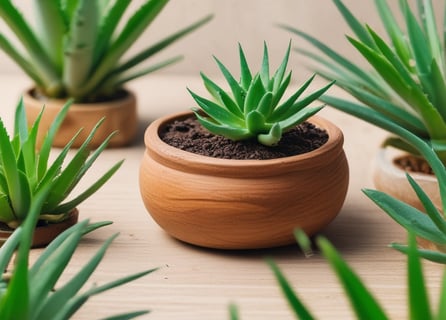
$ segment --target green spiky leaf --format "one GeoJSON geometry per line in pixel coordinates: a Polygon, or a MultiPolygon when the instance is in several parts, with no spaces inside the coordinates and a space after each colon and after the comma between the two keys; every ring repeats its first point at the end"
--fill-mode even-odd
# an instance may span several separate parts
{"type": "Polygon", "coordinates": [[[133,45],[151,25],[170,0],[144,0],[132,11],[128,10],[131,0],[123,0],[110,2],[101,0],[75,0],[53,1],[49,0],[35,1],[35,9],[37,18],[37,27],[32,19],[10,0],[2,0],[0,8],[0,16],[8,29],[8,36],[0,32],[0,47],[34,82],[41,93],[53,98],[73,98],[78,102],[89,102],[111,97],[120,90],[125,83],[171,64],[181,59],[176,57],[146,68],[140,65],[160,51],[209,22],[213,16],[209,15],[201,19],[132,55],[128,54],[133,45]]]}
{"type": "Polygon", "coordinates": [[[248,63],[241,45],[239,43],[239,50],[241,74],[239,83],[221,61],[215,58],[217,64],[228,84],[232,97],[218,85],[205,75],[201,74],[205,87],[216,101],[211,101],[188,90],[201,109],[193,109],[200,123],[207,129],[213,133],[234,140],[241,140],[257,137],[258,142],[267,146],[274,146],[278,144],[283,133],[298,125],[320,110],[320,108],[313,108],[307,107],[326,92],[332,84],[327,85],[304,98],[297,100],[309,86],[314,78],[314,75],[308,80],[295,92],[280,105],[280,101],[291,81],[291,72],[286,76],[286,68],[290,52],[291,42],[288,47],[285,56],[277,70],[270,77],[270,70],[267,44],[265,42],[262,64],[259,72],[253,74],[249,68],[248,63]]]}

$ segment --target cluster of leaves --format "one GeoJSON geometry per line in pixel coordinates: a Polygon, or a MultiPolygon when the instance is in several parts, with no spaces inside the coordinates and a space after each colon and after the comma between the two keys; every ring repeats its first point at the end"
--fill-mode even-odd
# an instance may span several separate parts
{"type": "MultiPolygon", "coordinates": [[[[336,84],[354,96],[359,102],[327,96],[320,100],[340,110],[361,118],[376,125],[381,119],[388,119],[428,142],[436,152],[442,161],[446,164],[446,68],[444,36],[438,32],[432,0],[416,0],[417,12],[411,8],[407,0],[399,1],[399,10],[404,19],[404,26],[399,25],[397,17],[392,11],[386,0],[375,0],[376,7],[389,39],[388,42],[369,26],[362,24],[344,4],[341,0],[332,0],[357,38],[347,37],[350,43],[366,60],[371,68],[366,70],[312,36],[300,30],[287,26],[283,27],[311,43],[320,54],[302,48],[298,50],[315,62],[317,72],[329,80],[336,79],[336,84]],[[371,109],[375,112],[365,112],[371,109]]],[[[415,154],[417,151],[400,136],[388,138],[385,143],[415,154]]]]}
{"type": "Polygon", "coordinates": [[[96,125],[80,148],[70,154],[71,159],[65,163],[72,145],[77,135],[62,149],[57,157],[51,162],[50,157],[52,141],[70,106],[70,102],[66,103],[57,116],[48,131],[39,149],[36,144],[40,120],[43,114],[44,108],[30,129],[28,127],[23,103],[21,99],[17,106],[15,116],[14,133],[11,140],[2,120],[0,118],[0,222],[7,224],[11,228],[15,228],[21,224],[27,216],[31,206],[32,201],[40,191],[51,185],[51,190],[45,193],[46,197],[39,216],[40,222],[58,222],[66,219],[74,208],[98,190],[118,169],[123,161],[117,163],[91,185],[78,195],[69,200],[65,201],[98,157],[106,147],[113,134],[111,134],[93,153],[89,148],[89,144],[101,122],[96,125]]]}
{"type": "MultiPolygon", "coordinates": [[[[344,289],[346,295],[356,315],[357,319],[377,319],[384,320],[389,319],[384,309],[379,302],[371,293],[361,279],[340,255],[330,242],[326,239],[319,236],[316,240],[317,245],[335,272],[344,289]]],[[[407,271],[408,287],[408,309],[410,319],[421,319],[425,320],[442,319],[446,319],[446,268],[443,278],[439,302],[438,311],[434,314],[429,301],[429,297],[423,274],[421,260],[416,247],[417,247],[415,236],[410,232],[409,239],[407,271]]],[[[296,318],[304,320],[311,320],[316,318],[303,303],[294,290],[288,280],[274,261],[270,260],[269,264],[296,318]]],[[[295,236],[305,252],[311,251],[311,243],[303,232],[297,231],[295,236]]],[[[231,306],[230,311],[232,320],[239,320],[238,310],[235,306],[231,306]]]]}
{"type": "MultiPolygon", "coordinates": [[[[445,73],[444,54],[433,54],[439,50],[443,53],[443,46],[439,45],[431,1],[417,1],[422,25],[419,25],[405,0],[400,1],[401,9],[406,19],[408,33],[407,38],[398,27],[385,0],[376,0],[377,7],[391,38],[394,49],[389,46],[369,27],[362,27],[340,0],[333,0],[361,41],[350,39],[354,46],[365,56],[375,69],[375,73],[365,71],[351,63],[314,38],[298,30],[287,27],[312,43],[331,58],[333,62],[304,50],[304,52],[328,68],[318,71],[327,78],[336,77],[336,83],[350,91],[361,101],[370,103],[363,105],[340,98],[325,96],[321,98],[324,102],[388,131],[398,138],[390,139],[389,143],[422,156],[432,168],[439,184],[442,207],[440,212],[418,184],[407,174],[407,178],[424,207],[426,214],[382,192],[371,190],[364,190],[365,194],[398,223],[408,230],[412,230],[418,236],[433,242],[440,251],[419,249],[419,253],[426,259],[446,264],[446,221],[444,217],[446,210],[446,175],[444,151],[445,147],[446,129],[441,111],[446,104],[440,102],[440,97],[446,93],[443,77],[445,73]],[[413,129],[416,122],[422,123],[430,134],[420,134],[419,130],[413,129]],[[405,60],[402,52],[407,52],[409,60],[405,60]],[[377,97],[380,92],[389,95],[377,97]],[[401,101],[404,105],[397,105],[395,101],[401,101]]],[[[407,252],[407,246],[392,244],[396,249],[407,252]]]]}
{"type": "Polygon", "coordinates": [[[213,133],[234,140],[242,140],[256,138],[261,143],[267,146],[275,146],[280,140],[283,133],[301,123],[319,111],[323,107],[307,107],[329,89],[332,83],[318,90],[301,100],[297,100],[309,86],[314,78],[314,75],[308,80],[294,93],[282,103],[280,102],[291,81],[291,72],[285,75],[290,52],[290,45],[281,64],[274,74],[270,77],[268,50],[265,42],[261,70],[253,75],[250,70],[243,49],[239,45],[240,65],[240,81],[236,80],[226,67],[215,57],[216,62],[230,88],[233,97],[201,72],[201,76],[205,86],[216,102],[201,97],[189,90],[199,107],[193,109],[198,119],[203,126],[213,133]]]}
{"type": "MultiPolygon", "coordinates": [[[[47,320],[68,319],[92,296],[122,285],[139,278],[154,271],[155,269],[144,271],[109,282],[80,292],[83,287],[99,264],[116,235],[108,239],[88,262],[73,276],[65,281],[63,285],[54,290],[58,281],[73,255],[84,235],[98,228],[109,224],[109,222],[102,222],[91,224],[86,220],[71,227],[54,239],[29,268],[29,258],[33,232],[43,204],[54,186],[47,184],[33,197],[26,220],[20,227],[16,229],[0,249],[0,272],[3,276],[0,280],[0,318],[4,320],[18,320],[43,319],[47,320]],[[7,272],[7,266],[14,264],[11,274],[7,272]],[[16,250],[18,255],[13,257],[16,250]]],[[[148,312],[146,311],[138,311],[112,317],[115,319],[130,319],[148,312]]]]}
{"type": "Polygon", "coordinates": [[[124,21],[125,12],[132,0],[74,0],[70,1],[58,0],[35,1],[38,29],[34,28],[10,0],[0,0],[0,15],[25,50],[20,49],[9,39],[0,32],[0,46],[35,83],[38,89],[44,94],[51,97],[71,97],[80,102],[91,101],[113,95],[126,82],[159,69],[177,61],[182,57],[175,57],[149,67],[137,67],[144,61],[180,38],[196,29],[211,19],[209,16],[136,53],[124,61],[121,58],[149,26],[170,0],[145,0],[141,6],[124,21]],[[122,23],[122,29],[117,28],[122,23]]]}

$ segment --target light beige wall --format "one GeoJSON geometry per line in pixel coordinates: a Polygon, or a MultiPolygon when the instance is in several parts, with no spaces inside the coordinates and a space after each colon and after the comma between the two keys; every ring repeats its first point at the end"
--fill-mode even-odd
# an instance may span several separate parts
{"type": "MultiPolygon", "coordinates": [[[[186,57],[183,61],[162,71],[170,73],[198,74],[200,70],[210,74],[218,72],[211,56],[214,54],[231,68],[236,70],[238,57],[237,42],[241,43],[245,49],[248,59],[255,66],[259,64],[264,40],[269,44],[271,59],[275,66],[282,57],[289,40],[293,39],[293,45],[303,45],[305,44],[287,32],[274,25],[278,23],[285,23],[309,32],[344,53],[351,53],[351,48],[343,36],[347,29],[338,12],[330,0],[172,0],[137,44],[135,49],[162,37],[210,13],[215,13],[215,18],[210,23],[200,30],[177,43],[154,59],[156,61],[181,53],[186,57]]],[[[364,21],[379,29],[381,28],[373,8],[373,0],[344,0],[344,3],[364,21]]],[[[0,52],[0,72],[20,72],[4,54],[0,52]]],[[[293,54],[291,61],[296,74],[307,72],[301,64],[302,60],[297,54],[293,54]]],[[[22,8],[27,16],[31,14],[30,6],[34,0],[14,0],[22,8]]],[[[143,0],[133,0],[131,9],[137,7],[143,0]]],[[[441,0],[434,0],[435,4],[442,10],[441,0]]],[[[5,26],[0,21],[0,31],[5,32],[5,26]]],[[[397,1],[389,1],[396,5],[397,1]]]]}

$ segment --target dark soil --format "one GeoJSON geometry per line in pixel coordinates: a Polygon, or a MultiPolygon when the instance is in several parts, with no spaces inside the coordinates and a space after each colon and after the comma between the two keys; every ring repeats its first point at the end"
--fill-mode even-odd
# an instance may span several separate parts
{"type": "Polygon", "coordinates": [[[428,163],[423,159],[418,157],[407,155],[408,156],[403,156],[395,159],[394,162],[395,164],[404,170],[410,172],[414,172],[428,174],[434,174],[432,169],[428,163]]]}
{"type": "Polygon", "coordinates": [[[291,156],[306,153],[316,149],[328,141],[328,135],[325,130],[319,129],[309,122],[305,122],[285,133],[277,146],[272,147],[268,147],[258,143],[256,139],[241,141],[234,141],[211,133],[200,124],[195,118],[191,117],[181,121],[177,121],[166,126],[160,134],[161,139],[168,144],[186,151],[198,154],[217,158],[242,160],[255,159],[261,160],[279,158],[291,156]]]}
{"type": "MultiPolygon", "coordinates": [[[[85,98],[85,101],[74,101],[77,103],[97,103],[108,102],[117,100],[122,99],[128,95],[128,92],[124,90],[120,89],[110,94],[105,96],[103,95],[91,95],[85,98]]],[[[37,88],[33,88],[30,92],[31,96],[38,100],[45,102],[46,101],[52,99],[47,97],[42,91],[37,88]]],[[[61,94],[61,95],[60,99],[64,99],[68,97],[67,96],[66,94],[61,94]]]]}

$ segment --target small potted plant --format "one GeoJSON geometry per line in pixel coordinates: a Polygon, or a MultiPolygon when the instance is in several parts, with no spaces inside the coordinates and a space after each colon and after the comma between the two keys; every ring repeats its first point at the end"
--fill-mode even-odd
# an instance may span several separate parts
{"type": "Polygon", "coordinates": [[[202,73],[203,83],[215,101],[201,97],[189,90],[199,107],[190,112],[170,115],[155,121],[147,128],[145,135],[146,150],[141,164],[140,175],[140,191],[147,209],[156,222],[172,236],[183,241],[205,247],[228,249],[264,248],[291,244],[294,240],[292,230],[298,226],[310,234],[314,234],[334,219],[343,205],[348,185],[348,165],[343,149],[343,135],[339,128],[328,121],[315,115],[321,108],[308,106],[329,88],[331,83],[301,99],[302,94],[312,82],[313,76],[287,98],[281,101],[291,81],[291,72],[286,73],[290,47],[278,69],[270,76],[268,51],[265,43],[261,70],[255,74],[251,72],[241,47],[239,48],[241,72],[240,81],[236,80],[226,67],[216,58],[217,63],[229,86],[229,92],[225,90],[202,73]]]}
{"type": "MultiPolygon", "coordinates": [[[[405,128],[383,117],[374,117],[376,125],[384,129],[401,138],[424,158],[432,169],[438,181],[438,188],[436,191],[440,196],[440,208],[437,208],[438,203],[436,198],[432,199],[418,182],[406,172],[406,179],[416,196],[422,208],[410,204],[400,200],[393,196],[381,191],[365,189],[364,193],[393,219],[407,230],[415,234],[418,238],[422,248],[418,249],[419,253],[423,258],[436,262],[446,264],[446,221],[444,217],[444,212],[446,212],[446,169],[444,164],[430,144],[405,128]]],[[[393,247],[403,252],[407,252],[407,246],[393,243],[393,247]]],[[[365,112],[363,116],[372,117],[374,111],[365,112]]],[[[363,114],[364,110],[358,114],[359,115],[363,114]]]]}
{"type": "Polygon", "coordinates": [[[3,242],[26,218],[33,199],[39,191],[48,184],[54,185],[52,189],[48,192],[38,219],[33,245],[37,247],[47,245],[55,236],[78,221],[78,211],[76,207],[100,188],[118,169],[121,165],[122,161],[115,164],[90,186],[76,196],[69,198],[73,189],[81,180],[112,138],[113,134],[109,135],[93,153],[90,149],[90,142],[93,138],[101,122],[91,131],[81,146],[73,153],[67,157],[78,135],[74,136],[56,157],[50,157],[52,141],[70,106],[68,102],[60,111],[44,137],[40,149],[36,149],[37,139],[37,134],[44,111],[42,110],[32,127],[28,129],[23,101],[21,99],[16,109],[13,136],[10,138],[2,120],[0,119],[0,236],[3,242]]]}
{"type": "MultiPolygon", "coordinates": [[[[402,28],[386,0],[374,1],[390,41],[387,41],[368,25],[363,25],[347,7],[339,0],[333,0],[335,4],[357,38],[347,37],[352,46],[364,57],[370,67],[366,69],[361,65],[351,62],[349,58],[338,53],[307,33],[288,26],[283,26],[307,41],[317,48],[320,54],[304,49],[298,49],[317,64],[317,72],[327,79],[336,79],[336,85],[350,93],[358,101],[353,101],[325,95],[321,100],[338,109],[374,124],[389,121],[395,123],[429,143],[443,163],[446,164],[446,65],[443,35],[438,32],[432,0],[420,2],[417,14],[410,6],[407,0],[400,1],[400,12],[404,19],[405,24],[402,28]]],[[[438,189],[438,182],[423,158],[403,137],[393,135],[384,141],[382,150],[378,153],[374,178],[376,187],[420,209],[423,207],[406,179],[405,171],[411,171],[412,176],[428,194],[438,208],[442,208],[441,199],[438,189]],[[395,152],[395,147],[405,152],[395,152]]]]}
{"type": "MultiPolygon", "coordinates": [[[[107,240],[90,260],[84,264],[74,276],[65,278],[62,284],[59,280],[67,266],[85,234],[111,223],[109,222],[100,222],[89,225],[88,220],[77,223],[55,238],[41,254],[31,263],[29,258],[32,241],[32,236],[43,205],[56,184],[49,182],[44,185],[35,195],[31,201],[28,213],[24,222],[8,239],[0,249],[0,270],[1,274],[0,283],[0,316],[1,320],[56,319],[69,319],[91,297],[139,278],[157,270],[152,269],[123,277],[104,284],[98,284],[90,288],[82,290],[84,286],[103,258],[108,248],[117,235],[114,235],[107,240]]],[[[142,310],[114,316],[113,319],[131,319],[149,312],[142,310]]]]}
{"type": "MultiPolygon", "coordinates": [[[[54,146],[63,147],[82,126],[88,133],[104,115],[106,120],[91,144],[97,147],[113,131],[120,131],[110,142],[109,146],[122,146],[130,143],[135,137],[138,125],[135,94],[123,87],[128,81],[147,74],[178,61],[182,57],[176,57],[151,66],[140,64],[175,41],[206,23],[212,17],[207,17],[132,55],[124,56],[127,51],[150,25],[169,1],[167,0],[144,0],[138,10],[126,16],[126,10],[131,0],[109,1],[90,0],[62,1],[39,1],[35,3],[38,28],[33,28],[26,18],[10,0],[4,0],[0,8],[0,16],[25,50],[20,50],[16,43],[0,33],[0,47],[30,78],[34,83],[34,87],[24,92],[24,99],[30,124],[39,115],[42,104],[46,105],[47,110],[41,121],[41,131],[39,135],[39,142],[64,103],[70,98],[75,100],[54,142],[54,146]]],[[[79,147],[86,138],[87,133],[82,133],[73,146],[79,147]]]]}

